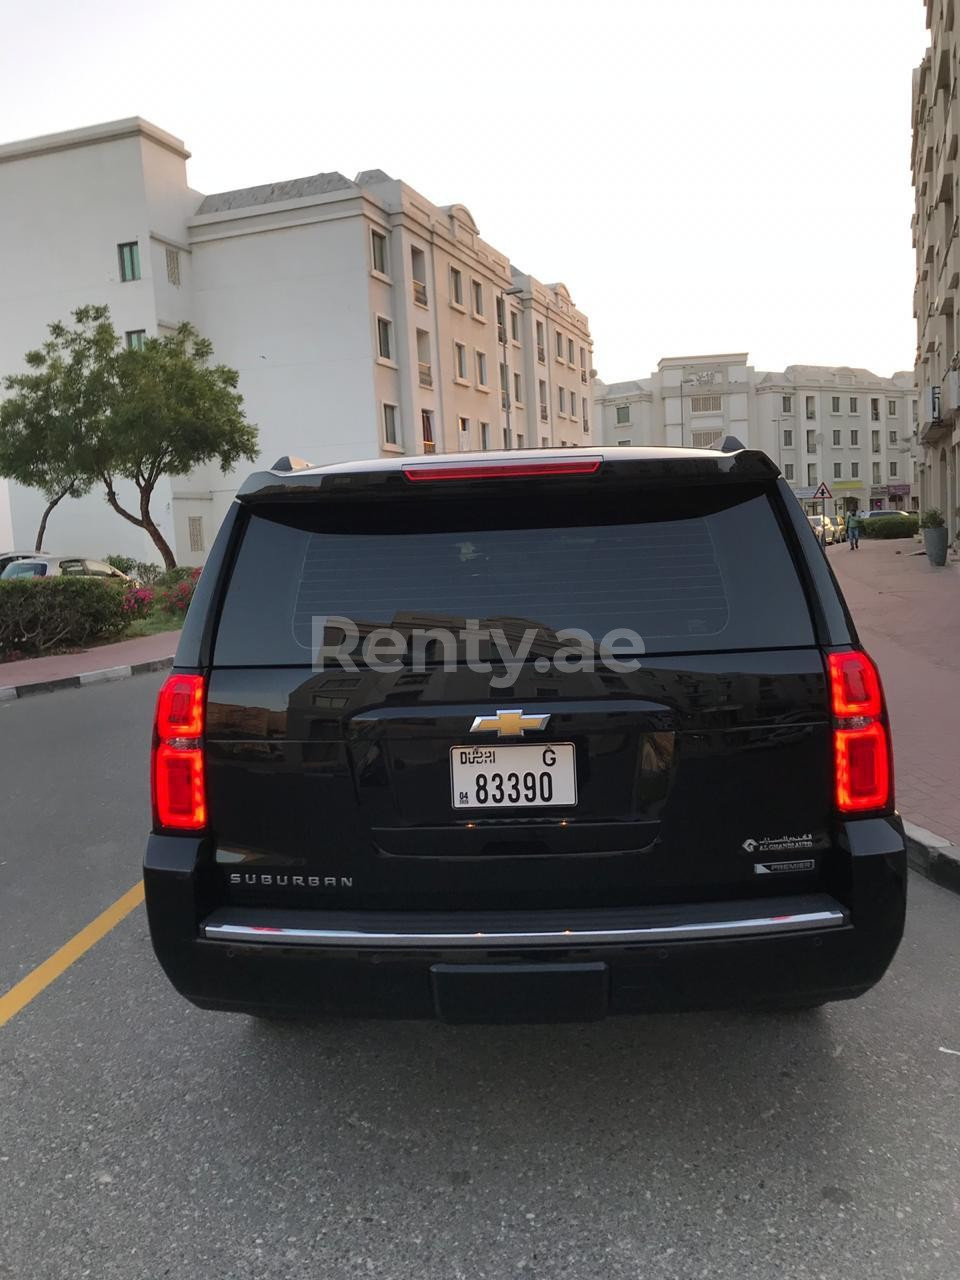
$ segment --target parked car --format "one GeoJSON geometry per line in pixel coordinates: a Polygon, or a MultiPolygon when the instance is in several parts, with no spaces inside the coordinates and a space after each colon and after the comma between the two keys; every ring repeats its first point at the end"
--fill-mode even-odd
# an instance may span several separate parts
{"type": "Polygon", "coordinates": [[[886,510],[874,510],[864,513],[864,518],[881,518],[916,515],[916,512],[908,512],[897,509],[888,509],[886,510]]]}
{"type": "Polygon", "coordinates": [[[29,551],[8,551],[0,553],[0,575],[8,564],[18,560],[33,559],[40,555],[44,555],[44,553],[33,550],[29,551]]]}
{"type": "Polygon", "coordinates": [[[832,527],[834,535],[834,542],[842,542],[846,540],[846,527],[845,516],[838,514],[834,514],[826,517],[832,527]]]}
{"type": "Polygon", "coordinates": [[[83,558],[33,554],[12,560],[6,565],[0,575],[0,580],[9,580],[22,577],[35,578],[61,576],[66,575],[105,578],[126,582],[135,581],[108,564],[83,558]]]}
{"type": "Polygon", "coordinates": [[[807,518],[810,525],[817,536],[821,541],[827,545],[833,544],[836,539],[834,527],[831,522],[829,517],[825,517],[821,515],[809,515],[807,518]]]}
{"type": "Polygon", "coordinates": [[[197,1006],[273,1017],[302,1014],[429,1018],[458,1022],[583,1020],[614,1013],[746,1005],[798,1008],[861,995],[882,977],[902,937],[906,878],[904,831],[894,803],[889,725],[880,683],[802,510],[774,464],[760,452],[601,447],[343,463],[317,468],[286,459],[243,483],[211,550],[157,705],[152,758],[153,827],[145,848],[144,881],[152,944],[172,984],[197,1006]]]}

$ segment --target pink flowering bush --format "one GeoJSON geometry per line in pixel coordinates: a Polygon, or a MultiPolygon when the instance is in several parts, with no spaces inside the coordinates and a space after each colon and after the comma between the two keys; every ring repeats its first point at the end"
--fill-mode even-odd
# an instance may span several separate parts
{"type": "Polygon", "coordinates": [[[127,623],[147,617],[153,608],[156,593],[152,589],[143,587],[129,587],[124,592],[122,600],[122,609],[127,623]]]}
{"type": "Polygon", "coordinates": [[[159,587],[155,594],[157,607],[164,612],[176,616],[184,616],[192,599],[201,570],[197,569],[171,571],[171,576],[176,573],[177,579],[159,587]]]}

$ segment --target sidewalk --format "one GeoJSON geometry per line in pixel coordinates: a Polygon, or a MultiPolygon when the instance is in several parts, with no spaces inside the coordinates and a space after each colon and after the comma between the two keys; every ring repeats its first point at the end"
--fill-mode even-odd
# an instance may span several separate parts
{"type": "Polygon", "coordinates": [[[0,701],[46,691],[53,688],[92,683],[108,679],[120,679],[143,670],[157,669],[170,664],[180,637],[179,629],[154,635],[96,647],[75,653],[30,659],[0,664],[0,701]]]}
{"type": "Polygon", "coordinates": [[[877,541],[861,540],[859,552],[851,552],[845,543],[827,548],[827,555],[840,583],[865,647],[878,664],[887,697],[893,734],[898,806],[905,819],[960,846],[960,566],[955,564],[934,570],[925,557],[911,554],[921,548],[913,540],[877,541]]]}

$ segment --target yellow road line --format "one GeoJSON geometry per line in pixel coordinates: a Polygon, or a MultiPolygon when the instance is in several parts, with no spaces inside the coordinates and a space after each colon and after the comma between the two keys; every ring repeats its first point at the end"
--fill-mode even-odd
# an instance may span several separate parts
{"type": "Polygon", "coordinates": [[[0,1027],[10,1020],[49,985],[62,975],[72,964],[90,949],[144,900],[144,888],[141,880],[47,959],[36,967],[24,978],[0,997],[0,1027]]]}

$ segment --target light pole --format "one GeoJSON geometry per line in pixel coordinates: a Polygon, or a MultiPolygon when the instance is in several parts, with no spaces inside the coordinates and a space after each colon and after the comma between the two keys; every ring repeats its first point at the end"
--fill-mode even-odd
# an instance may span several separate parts
{"type": "Polygon", "coordinates": [[[500,308],[499,324],[502,353],[501,369],[503,370],[502,401],[502,406],[505,412],[505,448],[510,449],[513,445],[511,414],[510,372],[508,360],[507,315],[506,297],[520,295],[523,291],[522,287],[514,286],[506,290],[501,289],[499,294],[500,308]]]}

